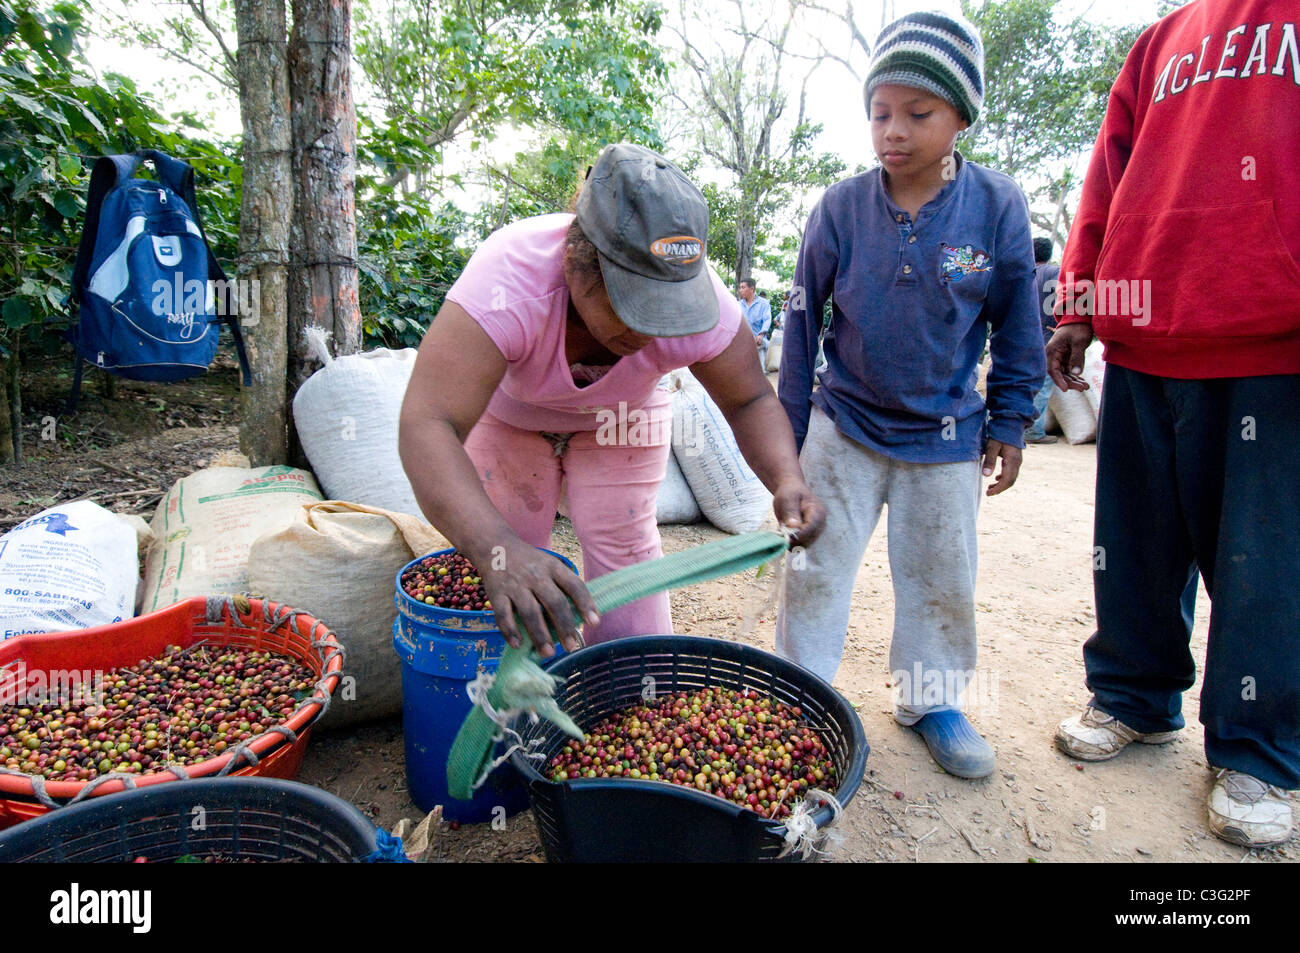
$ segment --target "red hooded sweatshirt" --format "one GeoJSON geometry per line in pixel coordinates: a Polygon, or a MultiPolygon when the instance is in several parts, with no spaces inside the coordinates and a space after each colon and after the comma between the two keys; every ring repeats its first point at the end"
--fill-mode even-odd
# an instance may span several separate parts
{"type": "Polygon", "coordinates": [[[1135,43],[1111,92],[1061,266],[1059,324],[1091,320],[1108,362],[1151,375],[1189,379],[1300,373],[1300,77],[1300,0],[1196,0],[1152,25],[1135,43]]]}

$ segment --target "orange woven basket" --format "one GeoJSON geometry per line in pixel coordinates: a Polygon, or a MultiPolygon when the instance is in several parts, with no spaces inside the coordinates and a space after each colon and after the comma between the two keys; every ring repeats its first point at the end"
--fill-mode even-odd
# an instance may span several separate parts
{"type": "Polygon", "coordinates": [[[55,684],[55,672],[107,671],[136,664],[140,659],[160,656],[170,644],[187,648],[198,643],[276,652],[295,658],[315,673],[315,688],[285,721],[218,756],[190,766],[173,766],[148,774],[115,772],[87,781],[50,781],[0,766],[0,829],[87,798],[191,778],[222,776],[262,776],[293,780],[297,775],[313,724],[325,713],[342,675],[344,652],[332,632],[314,617],[277,603],[238,596],[199,596],[146,615],[112,624],[67,632],[22,636],[0,642],[0,699],[13,695],[19,679],[30,679],[33,673],[44,673],[48,684],[55,684]]]}

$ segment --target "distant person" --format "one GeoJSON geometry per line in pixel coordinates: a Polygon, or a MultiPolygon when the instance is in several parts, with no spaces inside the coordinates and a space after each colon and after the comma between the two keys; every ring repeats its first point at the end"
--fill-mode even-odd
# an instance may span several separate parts
{"type": "Polygon", "coordinates": [[[742,312],[754,336],[754,342],[759,355],[760,366],[765,366],[768,337],[772,324],[772,314],[769,300],[756,294],[756,285],[753,277],[744,277],[739,281],[737,290],[742,312]]]}
{"type": "MultiPolygon", "coordinates": [[[[1063,259],[1059,328],[1047,347],[1049,371],[1057,386],[1082,390],[1084,350],[1096,334],[1106,346],[1097,456],[1094,575],[1097,629],[1082,648],[1091,699],[1083,713],[1060,724],[1056,744],[1070,756],[1093,762],[1113,757],[1130,743],[1165,744],[1183,728],[1182,697],[1196,682],[1187,591],[1198,565],[1212,605],[1200,701],[1207,762],[1217,772],[1208,797],[1208,828],[1226,841],[1250,847],[1282,844],[1293,835],[1293,791],[1300,786],[1300,433],[1300,164],[1300,56],[1296,44],[1300,5],[1294,0],[1196,0],[1162,18],[1137,39],[1113,88],[1063,259]]],[[[1150,811],[1163,818],[1166,792],[1150,791],[1150,811]]]]}
{"type": "MultiPolygon", "coordinates": [[[[1056,327],[1054,312],[1056,289],[1060,268],[1051,263],[1053,244],[1050,238],[1040,237],[1034,239],[1035,271],[1035,280],[1040,302],[1040,318],[1042,326],[1044,345],[1052,336],[1056,327]]],[[[1043,383],[1034,399],[1034,406],[1037,416],[1025,433],[1025,443],[1030,444],[1053,444],[1057,442],[1057,436],[1046,434],[1047,405],[1055,385],[1050,376],[1045,375],[1043,383]]]]}
{"type": "Polygon", "coordinates": [[[943,770],[965,778],[986,777],[995,769],[995,753],[962,712],[966,682],[976,674],[977,517],[985,478],[999,472],[986,494],[1001,494],[1015,483],[1044,365],[1027,202],[1011,178],[965,160],[955,149],[956,136],[976,120],[983,98],[983,48],[977,29],[964,19],[935,13],[906,15],[881,31],[864,90],[873,144],[882,166],[831,185],[809,217],[798,255],[778,390],[794,431],[808,483],[828,507],[827,531],[784,581],[775,639],[778,652],[831,682],[842,660],[856,575],[882,510],[887,505],[895,611],[889,663],[896,687],[894,719],[918,732],[943,770]],[[992,362],[987,405],[975,389],[976,369],[991,331],[992,362]],[[823,343],[827,368],[813,390],[818,339],[828,298],[833,315],[823,343]]]}

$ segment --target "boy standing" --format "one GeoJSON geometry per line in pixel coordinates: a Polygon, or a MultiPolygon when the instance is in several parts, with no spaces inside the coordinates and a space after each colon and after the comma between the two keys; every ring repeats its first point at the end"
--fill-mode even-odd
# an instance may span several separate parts
{"type": "Polygon", "coordinates": [[[896,687],[895,720],[920,732],[936,761],[948,772],[973,779],[993,773],[995,753],[960,711],[963,690],[975,673],[976,520],[982,483],[1002,461],[990,497],[1013,485],[1021,462],[1024,428],[1034,419],[1033,398],[1045,373],[1027,203],[1012,179],[964,160],[954,149],[956,136],[977,117],[983,98],[983,49],[977,30],[965,20],[931,12],[905,16],[881,31],[864,91],[879,168],[832,185],[810,216],[799,253],[778,390],[793,427],[807,479],[829,509],[820,545],[803,554],[803,570],[787,573],[777,625],[777,651],[831,681],[841,661],[856,573],[883,506],[889,504],[889,556],[896,600],[890,663],[896,687]],[[833,317],[823,342],[827,367],[813,393],[814,363],[824,304],[830,297],[833,317]],[[987,406],[975,390],[976,367],[991,331],[987,406]]]}

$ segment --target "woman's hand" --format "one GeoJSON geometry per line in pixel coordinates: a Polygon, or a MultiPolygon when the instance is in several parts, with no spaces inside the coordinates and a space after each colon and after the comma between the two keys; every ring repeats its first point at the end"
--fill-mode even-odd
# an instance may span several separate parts
{"type": "Polygon", "coordinates": [[[499,629],[510,645],[518,649],[522,644],[521,622],[543,658],[551,658],[555,653],[550,630],[552,626],[564,650],[571,652],[582,647],[575,617],[575,606],[587,624],[597,624],[599,619],[594,602],[581,579],[561,561],[515,537],[506,544],[475,552],[470,558],[478,571],[495,614],[499,629]]]}
{"type": "Polygon", "coordinates": [[[545,658],[555,654],[545,619],[549,618],[562,645],[572,651],[580,646],[572,605],[577,605],[589,623],[596,619],[595,605],[582,581],[560,561],[522,541],[488,498],[476,469],[462,446],[506,372],[506,360],[479,325],[460,306],[448,300],[424,338],[405,396],[399,427],[399,450],[410,484],[425,516],[477,569],[504,636],[516,647],[522,643],[517,616],[545,658]]]}
{"type": "Polygon", "coordinates": [[[803,481],[790,481],[778,487],[773,500],[773,507],[778,522],[785,528],[794,530],[790,545],[806,546],[814,542],[823,530],[826,516],[826,507],[803,481]]]}
{"type": "Polygon", "coordinates": [[[808,486],[801,468],[789,419],[755,357],[748,326],[742,320],[732,343],[713,360],[692,365],[691,371],[718,405],[731,428],[742,455],[758,477],[773,494],[774,513],[782,526],[796,530],[794,544],[810,545],[821,532],[826,516],[825,507],[808,486]]]}

